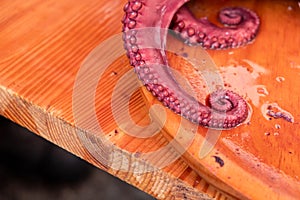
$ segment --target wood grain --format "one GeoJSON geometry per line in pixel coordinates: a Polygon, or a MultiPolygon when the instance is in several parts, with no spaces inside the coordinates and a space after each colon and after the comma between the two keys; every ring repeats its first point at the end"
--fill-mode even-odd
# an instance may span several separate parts
{"type": "MultiPolygon", "coordinates": [[[[77,1],[5,0],[0,3],[0,114],[8,118],[98,167],[159,199],[290,199],[300,197],[299,176],[299,135],[297,131],[299,118],[299,82],[297,78],[300,72],[299,46],[300,42],[300,12],[296,1],[247,1],[243,2],[227,1],[215,3],[193,2],[189,5],[197,15],[209,15],[213,22],[215,10],[228,5],[242,5],[255,10],[261,18],[262,26],[258,36],[254,43],[243,48],[223,51],[207,51],[215,63],[227,87],[245,96],[253,111],[250,122],[230,131],[223,131],[213,149],[203,158],[199,159],[199,152],[202,142],[207,140],[207,129],[196,127],[197,134],[191,135],[189,130],[195,128],[189,122],[158,106],[151,106],[159,103],[147,93],[134,75],[122,48],[121,31],[122,8],[126,1],[77,1]],[[280,119],[267,120],[263,115],[261,107],[268,103],[276,103],[294,116],[294,124],[280,119]],[[217,157],[225,163],[222,167],[217,157]]],[[[170,55],[176,69],[176,62],[188,66],[183,59],[170,55]]]]}
{"type": "MultiPolygon", "coordinates": [[[[195,74],[195,69],[187,60],[196,56],[199,50],[176,42],[173,37],[169,37],[170,45],[175,46],[180,50],[175,54],[169,53],[170,64],[177,73],[187,77],[186,87],[196,92],[198,100],[204,103],[206,96],[213,90],[221,87],[235,91],[247,99],[251,110],[251,118],[244,124],[234,129],[225,131],[209,130],[199,126],[193,142],[183,157],[188,164],[199,174],[201,174],[211,183],[219,188],[232,194],[240,192],[243,198],[256,199],[298,199],[300,195],[299,166],[299,125],[299,95],[300,82],[295,77],[299,76],[300,13],[300,9],[296,2],[282,2],[276,1],[271,7],[271,1],[267,1],[256,3],[248,1],[244,2],[236,2],[232,1],[216,4],[207,3],[197,8],[198,2],[193,2],[189,5],[199,17],[206,16],[210,19],[215,19],[215,10],[232,5],[240,5],[251,8],[257,12],[261,19],[261,26],[260,31],[254,43],[241,48],[217,51],[209,50],[207,55],[202,56],[208,63],[211,58],[216,65],[212,67],[200,68],[203,72],[213,68],[216,74],[212,77],[203,77],[203,74],[195,74]],[[266,115],[268,105],[278,106],[285,112],[294,118],[292,123],[282,118],[278,119],[266,115]],[[218,83],[214,83],[218,78],[222,79],[218,83]],[[176,55],[185,55],[185,59],[176,55]],[[209,144],[217,140],[217,144],[209,144]],[[210,145],[214,147],[209,152],[210,145]],[[205,150],[205,157],[201,156],[205,150]]],[[[177,125],[174,129],[174,124],[181,124],[180,117],[166,110],[169,120],[164,126],[167,139],[174,139],[177,125]]],[[[149,102],[157,103],[149,93],[144,89],[145,98],[149,102]]],[[[180,141],[175,145],[180,145],[180,141]]]]}

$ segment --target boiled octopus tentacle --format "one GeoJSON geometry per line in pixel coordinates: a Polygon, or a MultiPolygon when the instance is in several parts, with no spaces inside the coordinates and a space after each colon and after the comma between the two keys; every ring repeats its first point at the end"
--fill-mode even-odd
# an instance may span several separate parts
{"type": "Polygon", "coordinates": [[[199,102],[192,96],[183,90],[175,80],[168,66],[167,60],[164,48],[167,34],[166,30],[169,26],[173,17],[178,9],[189,0],[155,0],[151,1],[143,0],[129,0],[124,8],[125,14],[123,20],[123,35],[124,45],[131,64],[134,68],[139,78],[150,92],[167,107],[184,117],[195,123],[208,127],[225,129],[235,127],[246,119],[248,114],[247,104],[244,99],[234,92],[226,90],[218,90],[212,93],[209,97],[209,107],[199,102]],[[147,34],[146,28],[150,28],[155,27],[154,31],[147,34]]]}
{"type": "Polygon", "coordinates": [[[256,13],[248,9],[239,7],[227,8],[222,9],[219,13],[219,21],[226,27],[219,27],[209,22],[207,18],[196,19],[194,16],[186,6],[182,6],[176,13],[173,20],[172,28],[177,32],[179,32],[180,36],[188,43],[193,44],[199,44],[205,48],[212,49],[219,49],[232,48],[242,46],[247,44],[251,42],[255,37],[259,29],[260,22],[259,18],[256,13]]]}

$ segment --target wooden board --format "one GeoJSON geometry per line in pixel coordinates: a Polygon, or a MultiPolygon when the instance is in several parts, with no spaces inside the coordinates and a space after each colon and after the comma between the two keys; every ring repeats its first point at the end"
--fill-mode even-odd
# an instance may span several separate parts
{"type": "MultiPolygon", "coordinates": [[[[11,1],[5,0],[0,3],[0,114],[10,119],[100,168],[154,196],[159,199],[237,199],[290,199],[300,197],[299,176],[299,135],[297,131],[299,118],[299,82],[297,78],[300,72],[299,46],[300,42],[300,16],[299,7],[296,1],[275,2],[267,1],[248,1],[244,2],[224,1],[216,3],[195,2],[190,4],[196,14],[207,14],[214,20],[213,11],[228,5],[243,5],[255,10],[261,18],[262,24],[260,32],[255,42],[243,48],[224,51],[208,51],[227,86],[246,97],[252,109],[251,122],[235,129],[216,133],[207,133],[207,129],[196,127],[197,134],[190,135],[193,125],[168,111],[160,111],[161,107],[155,106],[149,111],[149,107],[157,102],[143,90],[124,54],[120,32],[124,1],[59,1],[49,0],[11,1]],[[282,119],[266,119],[263,114],[266,108],[261,107],[270,103],[275,103],[294,117],[294,124],[282,119]],[[199,154],[203,141],[217,142],[215,146],[204,146],[207,154],[199,154]],[[166,122],[163,121],[165,112],[166,122]],[[221,136],[216,140],[215,135],[221,136]]],[[[178,58],[170,56],[175,62],[178,58]]]]}
{"type": "MultiPolygon", "coordinates": [[[[238,192],[252,199],[298,199],[300,195],[300,186],[299,177],[300,171],[299,142],[299,95],[300,83],[297,77],[300,75],[300,53],[299,49],[300,41],[300,9],[296,2],[277,2],[271,6],[271,1],[255,3],[248,1],[244,2],[233,2],[241,6],[250,7],[257,12],[261,19],[261,26],[260,31],[254,43],[241,48],[215,51],[209,50],[207,55],[197,55],[201,49],[178,43],[170,36],[170,49],[178,48],[176,54],[169,53],[170,64],[177,73],[187,77],[188,86],[199,95],[198,99],[204,103],[207,94],[220,87],[235,91],[245,97],[249,104],[251,115],[244,124],[234,129],[228,130],[210,130],[200,127],[190,128],[190,124],[184,125],[180,117],[175,115],[170,111],[166,110],[168,119],[165,124],[166,136],[170,140],[176,139],[176,130],[181,126],[189,132],[192,142],[183,156],[185,160],[198,174],[202,174],[210,183],[232,194],[238,192]],[[197,57],[204,60],[208,66],[203,68],[198,66],[201,74],[195,74],[195,66],[191,66],[188,60],[197,57]],[[284,113],[285,117],[277,118],[268,115],[269,110],[284,113]],[[210,70],[214,71],[211,76],[202,77],[210,70]],[[185,55],[183,59],[181,55],[185,55]]],[[[215,16],[212,12],[232,4],[232,2],[216,4],[207,3],[197,9],[198,1],[190,4],[195,13],[201,13],[200,18],[203,14],[213,21],[215,16]]],[[[151,103],[150,107],[158,102],[144,89],[145,98],[151,103]]],[[[176,144],[186,148],[187,144],[178,137],[176,144]]]]}

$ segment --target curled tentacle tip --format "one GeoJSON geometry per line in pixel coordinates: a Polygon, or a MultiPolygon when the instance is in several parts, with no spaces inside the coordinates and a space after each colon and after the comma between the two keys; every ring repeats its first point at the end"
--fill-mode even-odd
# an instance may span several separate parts
{"type": "Polygon", "coordinates": [[[241,96],[234,92],[229,90],[222,89],[220,90],[215,91],[209,95],[208,102],[209,106],[211,107],[212,113],[211,127],[227,129],[235,127],[242,123],[248,116],[248,107],[247,103],[241,96]]]}
{"type": "Polygon", "coordinates": [[[213,24],[206,18],[197,19],[186,7],[182,7],[176,14],[173,21],[174,26],[173,27],[186,42],[195,45],[200,45],[208,49],[220,49],[235,48],[246,45],[253,41],[259,29],[260,24],[260,20],[256,13],[247,8],[237,7],[231,7],[222,9],[219,13],[218,17],[220,22],[226,26],[222,27],[218,27],[217,25],[213,24]]]}

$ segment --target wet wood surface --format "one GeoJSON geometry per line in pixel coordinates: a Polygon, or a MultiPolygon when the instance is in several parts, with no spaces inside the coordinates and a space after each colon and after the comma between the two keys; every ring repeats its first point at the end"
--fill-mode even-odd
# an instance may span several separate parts
{"type": "MultiPolygon", "coordinates": [[[[261,20],[260,32],[253,43],[241,48],[216,51],[210,50],[202,53],[208,63],[212,59],[214,63],[210,65],[216,73],[216,81],[212,83],[213,88],[224,87],[235,91],[245,97],[251,109],[251,115],[247,122],[232,130],[209,130],[195,125],[165,109],[143,88],[133,72],[124,51],[120,32],[124,1],[46,1],[37,0],[23,1],[5,1],[0,2],[0,114],[25,127],[39,135],[113,175],[160,199],[297,199],[300,195],[300,152],[299,117],[300,61],[299,53],[300,37],[300,9],[297,1],[217,1],[213,2],[196,1],[189,4],[194,13],[199,17],[206,15],[212,21],[216,22],[216,11],[223,7],[235,5],[247,7],[256,11],[261,20]],[[278,118],[266,115],[269,111],[286,116],[278,118]]],[[[182,45],[184,52],[169,55],[170,65],[181,74],[189,74],[189,63],[178,54],[192,50],[186,55],[193,56],[199,53],[170,37],[170,45],[182,45]]],[[[188,85],[199,90],[199,99],[203,100],[210,91],[210,85],[203,86],[201,80],[188,85]]],[[[198,74],[199,80],[207,78],[198,74]]]]}

